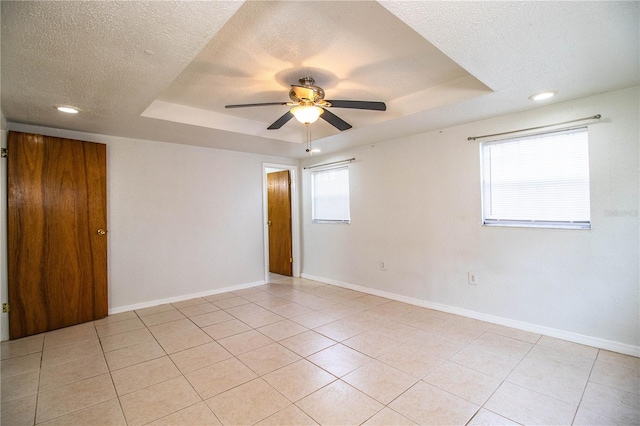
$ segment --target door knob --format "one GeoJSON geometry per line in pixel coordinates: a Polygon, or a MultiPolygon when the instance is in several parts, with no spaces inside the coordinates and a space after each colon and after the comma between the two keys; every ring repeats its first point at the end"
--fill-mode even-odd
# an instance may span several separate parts
{"type": "Polygon", "coordinates": [[[98,228],[97,234],[100,235],[105,235],[106,233],[106,231],[104,229],[100,228],[99,230],[98,228]]]}

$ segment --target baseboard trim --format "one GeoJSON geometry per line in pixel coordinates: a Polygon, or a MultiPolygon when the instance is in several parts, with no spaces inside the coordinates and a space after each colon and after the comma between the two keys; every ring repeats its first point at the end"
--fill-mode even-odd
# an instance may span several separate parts
{"type": "Polygon", "coordinates": [[[208,291],[183,295],[167,298],[154,300],[146,302],[109,309],[109,315],[156,306],[169,303],[173,303],[200,297],[204,297],[227,292],[245,289],[263,285],[267,282],[263,280],[254,282],[236,285],[217,289],[208,291]]]}
{"type": "Polygon", "coordinates": [[[390,299],[414,305],[484,321],[517,329],[560,339],[576,343],[633,356],[640,357],[640,346],[635,346],[567,331],[501,317],[447,305],[437,303],[384,291],[313,275],[302,273],[300,277],[308,279],[390,299]]]}

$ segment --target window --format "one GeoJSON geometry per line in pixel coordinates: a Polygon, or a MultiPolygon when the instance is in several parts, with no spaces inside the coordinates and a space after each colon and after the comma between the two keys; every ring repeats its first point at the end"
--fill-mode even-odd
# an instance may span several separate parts
{"type": "Polygon", "coordinates": [[[590,203],[588,145],[588,133],[586,127],[564,131],[513,139],[481,143],[482,172],[483,224],[490,225],[589,229],[590,225],[590,203]]]}
{"type": "Polygon", "coordinates": [[[349,195],[349,171],[348,167],[342,167],[312,172],[312,221],[318,223],[350,223],[349,195]]]}

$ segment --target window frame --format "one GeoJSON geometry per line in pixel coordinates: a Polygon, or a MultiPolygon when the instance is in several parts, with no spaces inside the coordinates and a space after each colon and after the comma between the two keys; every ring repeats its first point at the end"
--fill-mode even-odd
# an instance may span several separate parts
{"type": "Polygon", "coordinates": [[[479,147],[480,163],[481,218],[483,226],[492,227],[544,228],[553,229],[591,230],[592,221],[591,196],[591,174],[589,156],[589,135],[587,125],[573,128],[560,129],[508,138],[493,140],[480,143],[479,147]],[[484,147],[497,144],[516,143],[528,139],[559,133],[579,132],[582,131],[586,134],[586,141],[588,177],[589,216],[588,220],[551,220],[533,219],[529,220],[521,219],[487,219],[485,203],[487,198],[485,194],[485,162],[484,147]]]}
{"type": "Polygon", "coordinates": [[[351,199],[350,188],[350,170],[349,165],[343,165],[341,166],[327,167],[317,170],[311,171],[311,213],[312,223],[319,224],[351,224],[351,208],[350,204],[351,199]],[[332,171],[336,171],[339,170],[347,170],[347,197],[348,219],[316,219],[316,194],[315,175],[320,173],[332,171]]]}

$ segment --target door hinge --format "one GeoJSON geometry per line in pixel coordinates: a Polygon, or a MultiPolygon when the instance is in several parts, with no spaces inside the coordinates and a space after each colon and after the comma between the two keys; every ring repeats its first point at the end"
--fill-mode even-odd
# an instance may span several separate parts
{"type": "Polygon", "coordinates": [[[1,148],[0,154],[1,156],[1,158],[7,158],[8,156],[8,149],[6,148],[1,148]]]}
{"type": "Polygon", "coordinates": [[[10,305],[7,303],[3,303],[2,307],[3,311],[3,313],[9,313],[10,311],[10,305]]]}
{"type": "Polygon", "coordinates": [[[290,258],[290,263],[293,263],[293,258],[290,258]]]}

